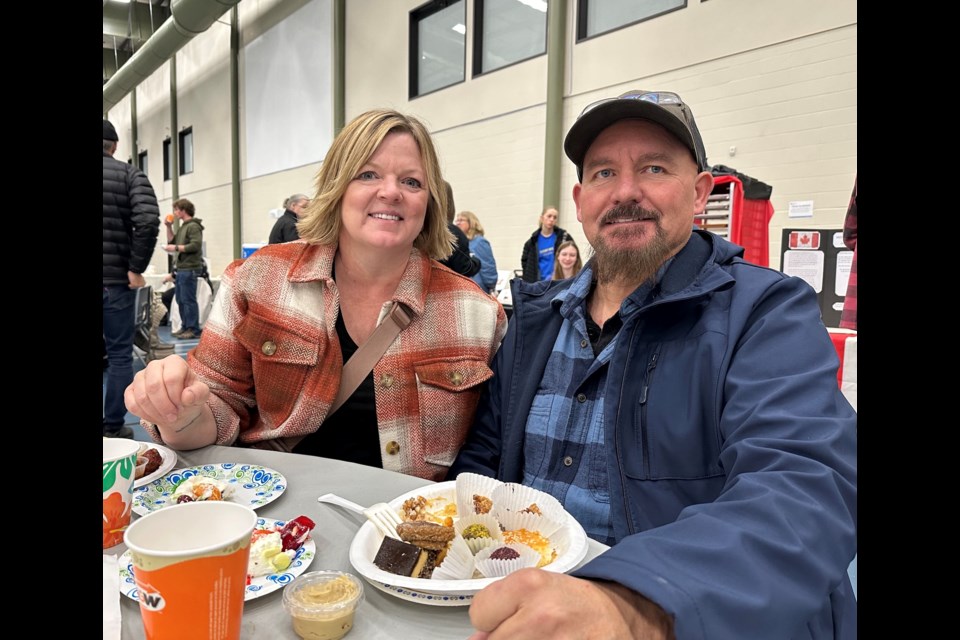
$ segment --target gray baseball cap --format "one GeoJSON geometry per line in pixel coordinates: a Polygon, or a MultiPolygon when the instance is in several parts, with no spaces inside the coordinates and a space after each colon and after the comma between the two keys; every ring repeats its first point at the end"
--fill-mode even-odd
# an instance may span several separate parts
{"type": "Polygon", "coordinates": [[[581,113],[569,131],[564,142],[565,153],[577,167],[578,179],[582,180],[582,167],[585,156],[592,143],[602,131],[619,120],[636,118],[652,121],[664,127],[690,149],[700,171],[709,170],[703,143],[691,110],[677,94],[671,92],[632,90],[615,97],[601,100],[588,105],[581,113]]]}

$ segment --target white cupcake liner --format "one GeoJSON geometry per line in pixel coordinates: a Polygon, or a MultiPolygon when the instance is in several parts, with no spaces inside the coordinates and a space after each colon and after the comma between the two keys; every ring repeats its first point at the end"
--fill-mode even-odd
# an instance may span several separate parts
{"type": "Polygon", "coordinates": [[[545,542],[537,544],[533,541],[512,536],[511,534],[516,532],[512,530],[508,530],[504,532],[504,541],[508,544],[523,544],[533,549],[541,559],[538,563],[538,566],[543,567],[553,562],[560,555],[552,539],[538,532],[545,542]]]}
{"type": "Polygon", "coordinates": [[[443,561],[440,566],[434,569],[431,579],[448,580],[459,580],[470,579],[474,576],[475,564],[474,556],[464,540],[458,535],[451,541],[443,561]]]}
{"type": "Polygon", "coordinates": [[[536,567],[541,557],[539,553],[533,549],[522,544],[510,544],[485,548],[478,553],[475,559],[476,567],[484,577],[491,578],[502,577],[524,568],[536,567]],[[515,550],[520,554],[519,558],[511,560],[501,560],[489,558],[493,552],[502,547],[508,547],[515,550]]]}
{"type": "Polygon", "coordinates": [[[411,500],[415,500],[422,497],[426,503],[422,514],[416,518],[409,518],[401,504],[397,511],[402,521],[412,521],[416,519],[437,524],[446,525],[446,518],[456,519],[458,514],[455,510],[456,495],[452,488],[434,493],[429,492],[429,487],[425,487],[423,492],[411,500]],[[448,508],[453,505],[452,509],[448,508]]]}
{"type": "Polygon", "coordinates": [[[487,547],[502,544],[502,535],[499,522],[490,514],[474,514],[462,517],[455,523],[454,528],[461,537],[464,530],[468,527],[474,524],[480,524],[486,527],[490,531],[491,537],[485,538],[463,539],[473,554],[477,554],[481,550],[487,547]]]}
{"type": "MultiPolygon", "coordinates": [[[[469,515],[477,515],[474,506],[473,496],[478,495],[493,499],[493,492],[504,483],[491,477],[470,473],[463,473],[456,478],[456,497],[458,512],[461,518],[469,515]]],[[[494,500],[493,509],[497,506],[494,500]]]]}
{"type": "Polygon", "coordinates": [[[494,515],[501,524],[504,530],[512,530],[522,528],[538,532],[547,537],[565,525],[567,515],[560,502],[551,495],[533,488],[514,483],[505,483],[494,491],[494,515]],[[534,503],[540,511],[541,515],[525,511],[534,503]]]}

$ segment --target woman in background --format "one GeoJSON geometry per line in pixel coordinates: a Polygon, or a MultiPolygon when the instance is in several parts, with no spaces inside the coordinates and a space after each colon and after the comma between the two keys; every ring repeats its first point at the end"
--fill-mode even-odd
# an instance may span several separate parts
{"type": "Polygon", "coordinates": [[[124,393],[127,406],[153,438],[175,449],[193,449],[212,444],[254,446],[273,439],[282,449],[365,464],[433,480],[443,480],[470,427],[483,382],[492,376],[489,364],[506,330],[505,313],[498,303],[433,260],[450,256],[453,241],[445,220],[446,194],[433,142],[422,122],[392,110],[378,109],[361,114],[337,135],[317,175],[317,192],[297,226],[301,240],[265,246],[244,261],[234,261],[225,272],[212,315],[197,347],[187,357],[173,356],[149,363],[124,393]],[[335,412],[330,411],[340,389],[343,365],[398,305],[411,319],[356,389],[335,412]]]}
{"type": "Polygon", "coordinates": [[[529,282],[534,282],[551,279],[554,272],[556,251],[561,243],[572,238],[564,229],[556,225],[558,214],[556,207],[548,206],[543,211],[539,219],[539,226],[523,246],[521,259],[522,271],[522,280],[529,282]]]}
{"type": "Polygon", "coordinates": [[[552,280],[557,280],[571,278],[577,275],[582,268],[582,262],[577,245],[571,240],[561,242],[557,250],[557,254],[553,276],[552,280]]]}
{"type": "Polygon", "coordinates": [[[457,214],[454,221],[469,240],[470,252],[480,260],[481,266],[479,273],[475,274],[472,278],[483,290],[489,293],[494,292],[498,278],[498,273],[491,246],[484,236],[484,230],[476,215],[469,211],[464,211],[457,214]]]}

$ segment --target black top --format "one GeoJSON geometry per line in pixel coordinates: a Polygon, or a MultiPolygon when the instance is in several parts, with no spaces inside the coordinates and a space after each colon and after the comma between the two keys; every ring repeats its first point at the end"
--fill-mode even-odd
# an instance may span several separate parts
{"type": "MultiPolygon", "coordinates": [[[[316,431],[300,441],[293,451],[297,453],[327,457],[382,468],[375,402],[374,379],[372,369],[361,384],[336,412],[325,420],[316,431]]],[[[341,314],[337,314],[336,327],[344,363],[357,351],[358,347],[349,335],[341,314]]]]}
{"type": "Polygon", "coordinates": [[[481,265],[479,259],[471,255],[469,247],[469,241],[463,232],[454,224],[448,222],[448,228],[455,237],[456,241],[456,245],[451,256],[444,260],[438,261],[443,265],[460,274],[471,277],[480,271],[481,265]]]}
{"type": "Polygon", "coordinates": [[[286,209],[281,217],[277,220],[272,229],[269,236],[268,244],[275,244],[287,242],[299,239],[299,234],[296,227],[298,219],[295,213],[289,209],[286,209]]]}

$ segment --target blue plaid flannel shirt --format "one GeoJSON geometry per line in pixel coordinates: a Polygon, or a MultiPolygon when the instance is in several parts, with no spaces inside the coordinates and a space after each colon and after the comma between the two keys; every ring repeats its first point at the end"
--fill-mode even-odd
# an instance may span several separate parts
{"type": "MultiPolygon", "coordinates": [[[[607,453],[604,440],[604,393],[609,361],[617,346],[619,334],[613,338],[598,355],[593,352],[586,325],[586,300],[591,290],[593,277],[589,262],[568,288],[554,296],[553,303],[559,302],[559,312],[564,319],[528,416],[524,442],[524,483],[555,496],[584,528],[589,537],[609,545],[614,543],[607,474],[607,453]]],[[[668,260],[655,275],[624,300],[619,312],[624,322],[641,308],[672,261],[668,260]]]]}

